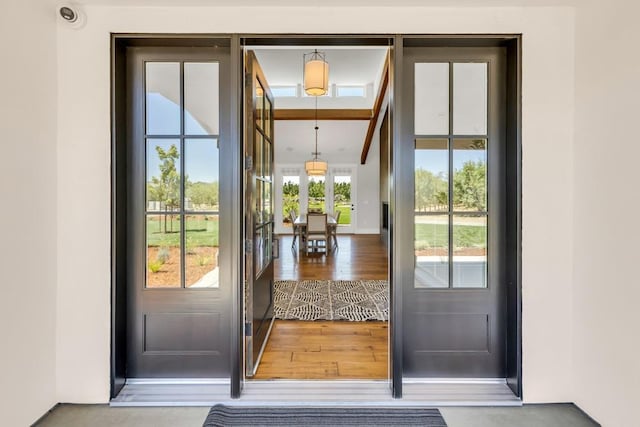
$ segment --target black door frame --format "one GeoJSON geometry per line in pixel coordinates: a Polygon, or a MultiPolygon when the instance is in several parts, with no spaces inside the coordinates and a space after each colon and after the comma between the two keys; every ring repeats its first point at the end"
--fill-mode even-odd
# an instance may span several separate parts
{"type": "Polygon", "coordinates": [[[407,268],[412,269],[413,254],[401,243],[414,240],[412,224],[395,223],[394,217],[413,204],[413,195],[400,190],[407,181],[413,179],[412,172],[403,167],[408,151],[403,150],[399,123],[402,117],[401,98],[403,46],[436,46],[441,47],[504,46],[507,50],[507,160],[507,240],[506,244],[507,284],[507,383],[517,397],[522,398],[522,276],[521,272],[522,210],[521,198],[522,190],[521,104],[522,34],[492,35],[394,35],[390,34],[366,35],[239,34],[225,35],[112,34],[111,39],[111,374],[111,397],[115,397],[124,385],[126,377],[126,302],[126,224],[121,219],[126,212],[127,159],[121,145],[127,134],[126,103],[126,47],[135,45],[156,46],[212,46],[222,39],[230,44],[231,54],[231,120],[231,143],[235,147],[227,163],[232,177],[227,195],[230,217],[225,225],[232,231],[229,236],[230,269],[229,278],[233,284],[231,315],[230,363],[231,397],[239,398],[244,380],[243,357],[243,329],[244,323],[242,307],[243,259],[242,224],[242,99],[243,45],[289,45],[306,46],[385,45],[391,48],[389,117],[390,137],[389,278],[391,292],[390,341],[391,386],[393,398],[402,398],[402,290],[399,284],[407,280],[407,268]]]}

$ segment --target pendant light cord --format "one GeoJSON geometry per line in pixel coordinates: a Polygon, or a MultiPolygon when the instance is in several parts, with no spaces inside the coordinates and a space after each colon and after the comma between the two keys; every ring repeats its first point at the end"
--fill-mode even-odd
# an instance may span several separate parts
{"type": "Polygon", "coordinates": [[[317,146],[318,144],[318,129],[319,131],[318,122],[318,96],[315,96],[315,128],[314,126],[315,132],[315,145],[314,160],[317,160],[318,156],[317,146]]]}

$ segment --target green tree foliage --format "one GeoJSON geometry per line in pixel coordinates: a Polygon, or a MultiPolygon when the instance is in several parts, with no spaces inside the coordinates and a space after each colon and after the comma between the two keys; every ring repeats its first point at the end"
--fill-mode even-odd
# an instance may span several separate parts
{"type": "MultiPolygon", "coordinates": [[[[453,184],[454,190],[454,205],[458,208],[482,211],[486,209],[486,163],[482,161],[468,161],[463,164],[461,168],[455,171],[453,184]]],[[[431,211],[448,206],[448,188],[446,178],[442,175],[436,175],[426,169],[418,168],[415,172],[415,211],[431,211]]]]}
{"type": "Polygon", "coordinates": [[[308,183],[308,195],[309,199],[308,208],[310,212],[315,211],[321,211],[324,209],[325,191],[325,183],[323,178],[321,181],[314,181],[310,180],[308,183]]]}
{"type": "Polygon", "coordinates": [[[325,185],[324,181],[309,181],[309,185],[308,189],[309,195],[310,198],[319,199],[323,199],[325,196],[325,185]]]}
{"type": "Polygon", "coordinates": [[[283,195],[299,196],[299,184],[289,181],[288,181],[283,184],[283,195]]]}
{"type": "Polygon", "coordinates": [[[297,215],[299,212],[299,184],[289,181],[288,181],[283,184],[283,217],[288,223],[289,217],[289,213],[292,209],[297,215]]]}
{"type": "Polygon", "coordinates": [[[339,182],[334,184],[334,203],[345,203],[350,201],[351,197],[351,184],[348,182],[339,182]]]}
{"type": "Polygon", "coordinates": [[[219,202],[219,186],[218,182],[196,182],[194,183],[187,181],[186,186],[186,195],[193,205],[198,206],[203,206],[209,208],[217,207],[219,202]]]}
{"type": "MultiPolygon", "coordinates": [[[[156,151],[161,162],[159,166],[160,172],[160,177],[154,176],[148,186],[149,196],[150,200],[158,201],[162,203],[166,209],[172,210],[180,205],[180,175],[176,168],[176,162],[179,158],[178,148],[173,143],[168,150],[164,150],[161,146],[156,146],[156,151]]],[[[164,231],[166,234],[166,214],[165,217],[164,231]]],[[[170,225],[174,222],[170,220],[170,225]]]]}
{"type": "Polygon", "coordinates": [[[444,177],[440,175],[436,175],[429,171],[418,167],[415,172],[415,209],[419,211],[429,211],[447,205],[447,183],[444,177]]]}
{"type": "Polygon", "coordinates": [[[482,161],[469,161],[464,163],[461,169],[455,171],[454,180],[454,204],[457,206],[463,206],[464,208],[482,211],[486,209],[486,163],[482,161]]]}

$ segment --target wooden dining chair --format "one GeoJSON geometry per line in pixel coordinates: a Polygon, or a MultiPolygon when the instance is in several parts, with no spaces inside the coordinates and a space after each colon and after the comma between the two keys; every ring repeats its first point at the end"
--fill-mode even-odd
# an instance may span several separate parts
{"type": "Polygon", "coordinates": [[[324,249],[325,253],[328,254],[329,244],[329,233],[327,225],[327,214],[315,214],[309,213],[307,216],[307,226],[304,234],[305,238],[305,253],[309,253],[309,249],[314,250],[324,249]],[[320,242],[324,242],[324,245],[320,246],[320,242]]]}

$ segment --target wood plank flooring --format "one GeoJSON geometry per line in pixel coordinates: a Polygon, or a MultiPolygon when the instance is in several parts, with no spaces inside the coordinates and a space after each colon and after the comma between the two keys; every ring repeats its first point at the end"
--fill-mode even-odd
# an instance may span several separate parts
{"type": "Polygon", "coordinates": [[[256,375],[254,379],[383,379],[387,379],[388,349],[388,322],[306,321],[276,320],[256,375]]]}
{"type": "MultiPolygon", "coordinates": [[[[254,379],[312,379],[319,380],[342,379],[387,379],[388,344],[387,340],[388,322],[306,321],[276,320],[256,375],[254,379]]],[[[387,280],[387,250],[381,241],[379,235],[338,235],[338,247],[328,254],[306,255],[298,251],[298,244],[291,249],[292,235],[280,235],[280,258],[274,262],[274,280],[357,280],[362,279],[387,280]]]]}
{"type": "Polygon", "coordinates": [[[274,276],[276,280],[310,280],[314,279],[337,280],[356,280],[360,279],[383,280],[387,279],[388,258],[386,246],[381,242],[379,235],[338,235],[338,247],[326,255],[321,253],[306,255],[298,250],[299,242],[291,249],[292,235],[280,235],[280,258],[274,261],[274,276]]]}

